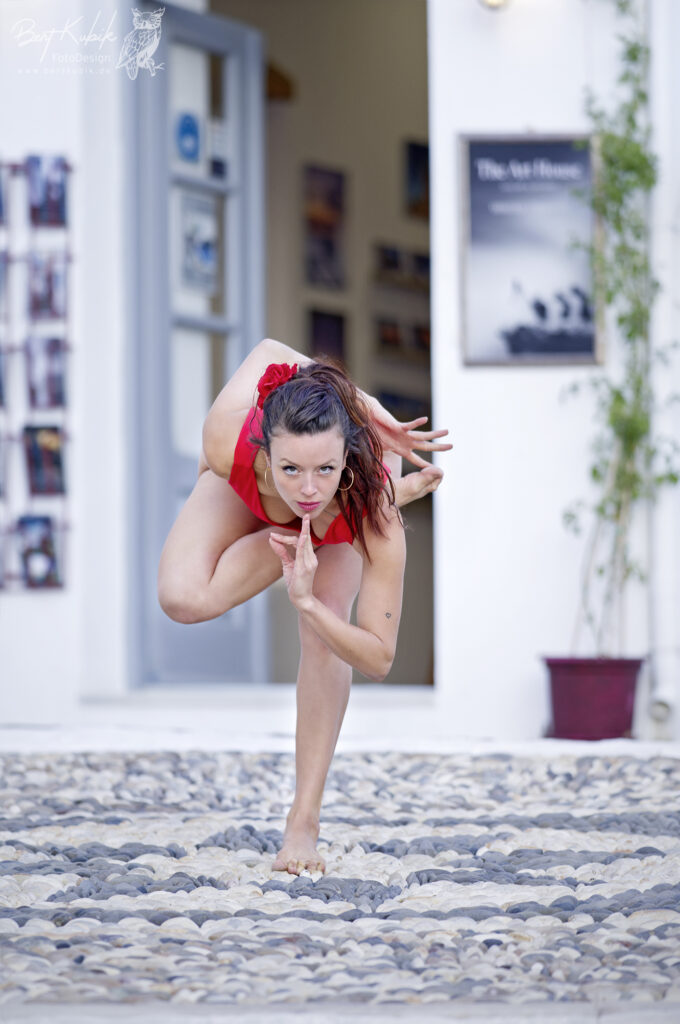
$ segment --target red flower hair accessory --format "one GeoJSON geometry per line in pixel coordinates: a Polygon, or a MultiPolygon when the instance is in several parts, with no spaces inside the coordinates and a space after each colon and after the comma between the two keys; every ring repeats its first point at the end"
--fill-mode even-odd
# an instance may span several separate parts
{"type": "Polygon", "coordinates": [[[273,363],[268,365],[258,382],[257,388],[259,395],[257,402],[257,406],[262,410],[265,400],[272,391],[292,378],[298,370],[298,364],[290,365],[286,363],[273,363]]]}

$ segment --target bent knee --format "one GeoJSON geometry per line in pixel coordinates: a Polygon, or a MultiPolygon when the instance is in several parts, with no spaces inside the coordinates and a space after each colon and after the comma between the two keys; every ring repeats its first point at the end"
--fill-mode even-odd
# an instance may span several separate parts
{"type": "Polygon", "coordinates": [[[211,609],[207,593],[199,588],[195,588],[185,585],[174,585],[168,580],[159,581],[157,593],[160,606],[166,615],[174,621],[184,624],[192,624],[204,621],[216,617],[216,612],[211,609]]]}

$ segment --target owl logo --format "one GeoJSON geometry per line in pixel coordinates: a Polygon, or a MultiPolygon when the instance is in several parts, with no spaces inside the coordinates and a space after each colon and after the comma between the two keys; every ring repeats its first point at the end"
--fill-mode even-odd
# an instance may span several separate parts
{"type": "Polygon", "coordinates": [[[157,70],[163,69],[163,64],[154,64],[153,55],[159,45],[161,33],[161,19],[166,7],[162,7],[153,12],[141,12],[136,9],[132,10],[134,28],[125,37],[116,68],[126,67],[127,73],[131,80],[136,79],[140,67],[148,70],[153,77],[157,70]]]}

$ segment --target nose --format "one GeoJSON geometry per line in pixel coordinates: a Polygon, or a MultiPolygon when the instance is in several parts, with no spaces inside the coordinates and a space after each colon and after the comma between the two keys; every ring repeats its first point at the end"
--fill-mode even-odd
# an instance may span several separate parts
{"type": "Polygon", "coordinates": [[[301,490],[302,495],[305,497],[313,497],[316,493],[317,489],[313,478],[311,475],[304,478],[301,490]]]}

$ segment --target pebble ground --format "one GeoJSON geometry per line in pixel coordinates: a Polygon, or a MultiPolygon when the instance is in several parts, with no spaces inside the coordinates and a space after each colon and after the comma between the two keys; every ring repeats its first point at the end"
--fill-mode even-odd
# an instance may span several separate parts
{"type": "Polygon", "coordinates": [[[294,787],[294,758],[287,753],[197,751],[0,754],[0,1011],[24,1004],[133,1004],[149,998],[179,1005],[241,1007],[331,1004],[398,1011],[404,1005],[431,1009],[490,1003],[540,1012],[540,1005],[581,1003],[584,1009],[600,1005],[640,1008],[680,1006],[680,759],[663,757],[480,754],[336,753],[329,773],[322,812],[319,848],[327,863],[326,875],[271,872],[294,787]]]}

